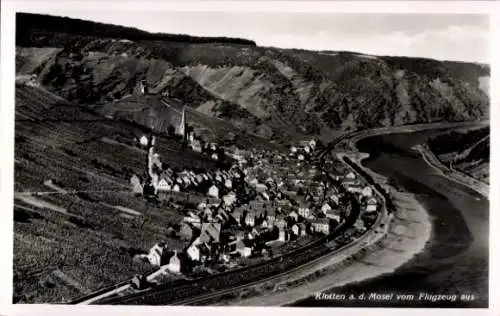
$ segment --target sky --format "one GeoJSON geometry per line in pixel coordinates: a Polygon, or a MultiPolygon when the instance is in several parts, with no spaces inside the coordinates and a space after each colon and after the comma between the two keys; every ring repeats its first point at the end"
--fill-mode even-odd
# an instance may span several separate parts
{"type": "Polygon", "coordinates": [[[271,46],[285,48],[299,48],[311,50],[331,50],[354,51],[368,54],[425,57],[441,60],[452,60],[489,63],[489,16],[476,14],[368,14],[277,12],[183,12],[161,11],[150,12],[142,11],[69,11],[71,10],[45,12],[41,10],[32,12],[66,16],[139,28],[147,31],[204,36],[226,36],[252,39],[260,46],[271,46]]]}

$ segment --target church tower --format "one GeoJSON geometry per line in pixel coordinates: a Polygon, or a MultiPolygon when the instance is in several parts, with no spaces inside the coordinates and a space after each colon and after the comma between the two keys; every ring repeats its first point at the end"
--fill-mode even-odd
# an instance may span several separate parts
{"type": "Polygon", "coordinates": [[[186,125],[185,120],[185,109],[183,106],[181,120],[179,127],[179,133],[183,138],[185,135],[185,129],[186,125]]]}

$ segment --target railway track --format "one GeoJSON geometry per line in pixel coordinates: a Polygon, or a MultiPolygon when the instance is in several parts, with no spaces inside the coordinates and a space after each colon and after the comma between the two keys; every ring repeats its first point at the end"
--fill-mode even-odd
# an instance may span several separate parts
{"type": "MultiPolygon", "coordinates": [[[[174,305],[199,305],[211,300],[249,288],[253,286],[270,282],[279,282],[284,277],[288,275],[312,268],[323,263],[330,261],[335,257],[348,250],[352,250],[356,252],[362,249],[368,242],[372,235],[368,232],[354,242],[312,260],[308,262],[286,271],[277,274],[248,284],[237,286],[215,293],[211,293],[189,299],[174,302],[174,305]]],[[[378,216],[378,222],[373,227],[377,227],[382,220],[383,216],[378,216]]]]}
{"type": "MultiPolygon", "coordinates": [[[[372,228],[355,241],[332,252],[323,244],[333,239],[347,229],[348,224],[352,221],[357,212],[350,212],[349,219],[333,234],[312,242],[289,253],[257,265],[246,267],[212,276],[208,278],[193,280],[182,283],[161,286],[145,293],[137,293],[121,297],[113,297],[96,302],[96,304],[139,304],[158,305],[162,304],[181,305],[187,305],[198,304],[260,284],[275,281],[287,275],[313,266],[324,261],[329,260],[336,255],[349,249],[363,249],[369,242],[371,235],[382,222],[387,215],[387,210],[384,202],[383,214],[378,216],[372,228]],[[290,263],[299,256],[306,254],[304,262],[288,266],[282,263],[286,260],[292,259],[290,263]],[[252,280],[252,277],[239,281],[242,274],[256,272],[252,280]],[[237,279],[233,285],[228,288],[223,281],[233,279],[237,279]],[[267,273],[258,274],[258,268],[270,267],[267,273]],[[182,296],[178,298],[171,298],[174,293],[182,296]],[[206,293],[209,289],[215,289],[213,293],[206,293]],[[317,250],[318,254],[312,254],[311,250],[317,250]],[[213,286],[220,282],[223,286],[213,286]],[[284,271],[277,274],[278,271],[284,271]]],[[[376,129],[368,131],[352,132],[341,136],[332,141],[318,156],[319,167],[331,178],[330,174],[324,169],[325,157],[337,144],[346,139],[357,140],[365,137],[384,134],[422,130],[434,127],[437,124],[421,124],[408,126],[376,129]]],[[[451,123],[442,128],[467,125],[472,122],[464,123],[451,123]]],[[[377,190],[378,195],[383,195],[377,190]]],[[[106,292],[101,289],[100,293],[106,292]]],[[[478,124],[477,120],[474,124],[478,124]]]]}
{"type": "MultiPolygon", "coordinates": [[[[176,284],[161,286],[146,293],[136,293],[122,297],[112,297],[95,302],[97,304],[184,304],[197,301],[200,299],[208,299],[228,293],[237,289],[241,289],[265,282],[268,282],[313,265],[331,258],[332,254],[329,248],[325,246],[325,243],[339,236],[353,224],[359,215],[359,205],[355,211],[351,210],[347,220],[336,229],[334,233],[314,241],[285,254],[262,263],[215,275],[211,277],[192,281],[185,284],[176,284]],[[224,285],[234,277],[235,279],[244,274],[249,275],[247,279],[241,281],[245,284],[240,283],[229,288],[224,288],[224,285]],[[204,294],[209,298],[200,293],[202,296],[193,297],[199,289],[217,288],[218,283],[223,284],[217,293],[204,294]],[[170,297],[175,290],[177,296],[181,292],[185,292],[188,297],[183,297],[179,299],[171,299],[170,297]],[[294,260],[301,260],[299,264],[294,260]],[[207,282],[213,286],[208,286],[207,282]],[[277,274],[275,274],[280,271],[284,271],[277,274]],[[325,256],[328,252],[329,256],[325,256]]],[[[331,175],[327,171],[323,169],[324,161],[323,157],[329,150],[327,147],[319,156],[319,166],[329,177],[332,181],[331,175]]],[[[338,138],[339,141],[343,140],[347,135],[338,138]]],[[[81,299],[76,302],[88,301],[88,296],[86,300],[81,299]]],[[[101,296],[103,291],[98,292],[101,296]]],[[[340,250],[333,253],[337,254],[340,250]]]]}

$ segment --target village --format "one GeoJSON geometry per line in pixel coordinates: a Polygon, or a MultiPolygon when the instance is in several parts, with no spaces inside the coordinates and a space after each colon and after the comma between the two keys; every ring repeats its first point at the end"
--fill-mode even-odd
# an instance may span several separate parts
{"type": "MultiPolygon", "coordinates": [[[[180,203],[184,217],[176,233],[187,245],[182,249],[171,249],[166,242],[160,241],[151,248],[148,254],[140,254],[139,259],[159,268],[158,273],[167,280],[185,276],[209,275],[269,259],[287,250],[287,245],[291,245],[334,233],[336,228],[345,222],[354,201],[360,205],[361,213],[355,222],[353,229],[360,235],[375,221],[380,202],[374,194],[372,188],[343,163],[329,160],[331,179],[315,165],[315,159],[322,147],[315,139],[308,140],[289,147],[289,153],[267,150],[244,150],[236,146],[222,147],[215,143],[203,143],[192,131],[187,132],[184,109],[180,123],[174,131],[185,144],[187,148],[209,156],[212,160],[226,159],[232,162],[227,170],[210,170],[203,172],[192,170],[174,170],[162,161],[162,156],[155,151],[156,137],[144,135],[137,140],[138,145],[147,150],[147,169],[144,175],[133,175],[130,181],[134,193],[151,201],[166,200],[180,203]]],[[[132,283],[137,290],[148,286],[144,276],[136,276],[132,283]]]]}

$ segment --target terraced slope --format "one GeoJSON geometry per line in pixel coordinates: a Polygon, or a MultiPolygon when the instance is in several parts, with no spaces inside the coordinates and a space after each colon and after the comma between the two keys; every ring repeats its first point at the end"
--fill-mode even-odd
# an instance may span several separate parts
{"type": "MultiPolygon", "coordinates": [[[[15,151],[14,173],[14,302],[33,303],[62,302],[77,298],[85,293],[128,279],[135,273],[147,273],[151,268],[133,261],[133,254],[148,249],[160,240],[165,240],[170,248],[179,249],[185,246],[180,240],[166,236],[168,227],[175,227],[183,216],[182,212],[167,205],[147,205],[143,199],[133,195],[128,182],[132,173],[142,174],[145,169],[145,151],[135,145],[134,138],[149,132],[139,125],[121,121],[111,120],[73,104],[39,88],[17,86],[16,91],[15,151]]],[[[211,169],[217,167],[213,162],[191,151],[182,149],[179,142],[160,135],[157,141],[162,160],[174,167],[211,169]]]]}

